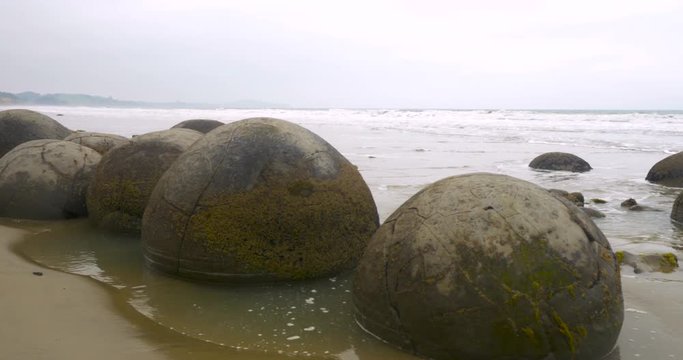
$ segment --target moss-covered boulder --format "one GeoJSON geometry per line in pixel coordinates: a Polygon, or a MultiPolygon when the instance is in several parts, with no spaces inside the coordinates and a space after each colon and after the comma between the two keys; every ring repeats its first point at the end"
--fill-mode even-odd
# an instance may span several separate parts
{"type": "Polygon", "coordinates": [[[100,155],[92,149],[68,141],[44,139],[24,142],[0,158],[0,216],[5,217],[36,219],[60,219],[86,216],[85,193],[89,182],[100,159],[100,155]]]}
{"type": "Polygon", "coordinates": [[[683,152],[679,152],[679,153],[671,155],[653,165],[646,176],[646,180],[650,182],[670,187],[683,187],[683,152]]]}
{"type": "Polygon", "coordinates": [[[135,136],[131,142],[113,148],[103,156],[88,190],[87,197],[87,204],[91,221],[98,226],[113,231],[136,233],[140,233],[141,219],[150,195],[160,177],[183,152],[204,135],[190,129],[172,129],[135,136]]]}
{"type": "Polygon", "coordinates": [[[77,131],[63,139],[66,141],[71,141],[81,145],[86,146],[96,151],[101,154],[105,153],[115,146],[126,144],[130,142],[130,140],[120,135],[101,133],[93,132],[77,131]]]}
{"type": "Polygon", "coordinates": [[[172,128],[183,128],[195,130],[205,134],[217,127],[224,125],[225,124],[217,120],[205,119],[193,119],[189,120],[183,121],[173,126],[172,128]]]}
{"type": "Polygon", "coordinates": [[[40,139],[63,139],[72,132],[58,122],[47,116],[34,111],[22,109],[7,110],[0,111],[0,157],[8,152],[18,145],[28,141],[40,139]]]}
{"type": "Polygon", "coordinates": [[[236,282],[274,281],[318,277],[349,268],[355,265],[371,235],[378,226],[377,210],[370,191],[356,168],[333,147],[317,135],[299,126],[282,120],[267,118],[252,118],[224,125],[211,131],[178,159],[157,184],[143,219],[142,237],[146,259],[153,267],[185,277],[236,282]]]}
{"type": "Polygon", "coordinates": [[[538,156],[531,161],[529,165],[532,169],[578,172],[586,172],[591,170],[592,168],[588,162],[573,154],[561,152],[549,152],[538,156]]]}
{"type": "Polygon", "coordinates": [[[415,354],[434,359],[598,359],[614,348],[623,320],[623,298],[617,261],[606,238],[585,213],[563,198],[553,196],[547,190],[525,181],[502,175],[479,173],[446,178],[426,187],[407,201],[389,217],[373,236],[358,266],[353,287],[353,298],[358,323],[375,336],[415,354]]]}

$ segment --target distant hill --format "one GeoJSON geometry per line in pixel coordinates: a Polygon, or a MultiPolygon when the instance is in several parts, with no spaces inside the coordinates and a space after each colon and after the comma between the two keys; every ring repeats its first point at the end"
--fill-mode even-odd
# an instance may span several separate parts
{"type": "Polygon", "coordinates": [[[62,106],[116,107],[123,108],[193,108],[202,109],[225,108],[289,108],[289,105],[250,100],[243,100],[218,104],[205,104],[178,102],[171,102],[167,103],[157,102],[148,102],[120,100],[114,98],[81,94],[66,94],[62,93],[48,94],[41,94],[29,91],[20,93],[0,92],[0,105],[39,105],[62,106]]]}

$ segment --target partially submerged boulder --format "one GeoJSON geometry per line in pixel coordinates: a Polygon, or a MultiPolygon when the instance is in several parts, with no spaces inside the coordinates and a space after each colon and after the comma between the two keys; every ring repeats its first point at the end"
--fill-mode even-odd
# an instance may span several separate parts
{"type": "Polygon", "coordinates": [[[72,132],[58,122],[47,116],[34,111],[23,109],[8,110],[0,111],[0,157],[1,157],[18,145],[28,141],[40,139],[63,139],[72,132]]]}
{"type": "Polygon", "coordinates": [[[658,209],[648,206],[638,204],[636,200],[632,198],[623,201],[620,205],[622,207],[627,209],[631,211],[660,211],[662,210],[658,209]]]}
{"type": "Polygon", "coordinates": [[[225,124],[217,120],[205,119],[192,119],[190,120],[182,121],[171,128],[183,128],[195,130],[205,134],[217,127],[224,125],[225,124]]]}
{"type": "Polygon", "coordinates": [[[178,159],[160,180],[153,193],[143,219],[142,237],[146,260],[154,268],[191,278],[239,282],[246,281],[253,282],[310,278],[328,275],[355,266],[368,240],[378,225],[378,215],[371,193],[357,169],[333,147],[317,135],[295,124],[271,118],[252,118],[224,125],[211,131],[178,159]]]}
{"type": "Polygon", "coordinates": [[[671,187],[683,187],[683,152],[679,152],[679,153],[671,155],[658,162],[651,168],[646,176],[646,180],[653,183],[671,187]]]}
{"type": "Polygon", "coordinates": [[[670,215],[671,219],[681,224],[683,224],[683,192],[681,192],[676,198],[672,207],[672,210],[670,215]]]}
{"type": "Polygon", "coordinates": [[[533,184],[509,176],[480,173],[446,178],[426,187],[407,201],[389,217],[373,236],[359,264],[353,286],[353,298],[358,323],[375,336],[420,356],[439,359],[599,359],[613,349],[623,321],[623,298],[617,261],[605,236],[579,208],[533,184]]]}
{"type": "Polygon", "coordinates": [[[95,168],[100,159],[100,155],[92,149],[68,141],[44,139],[24,142],[0,158],[0,216],[17,218],[38,219],[59,219],[79,217],[87,215],[85,203],[85,193],[95,168]]]}
{"type": "Polygon", "coordinates": [[[561,152],[549,152],[538,156],[531,161],[529,165],[533,169],[578,172],[586,172],[591,170],[592,168],[588,162],[573,154],[561,152]]]}
{"type": "Polygon", "coordinates": [[[177,158],[183,152],[204,135],[190,129],[172,129],[135,136],[131,142],[113,148],[103,156],[88,190],[87,201],[91,221],[97,226],[110,230],[131,233],[140,233],[141,219],[149,198],[158,180],[177,158]]]}
{"type": "Polygon", "coordinates": [[[81,145],[86,146],[96,151],[102,155],[104,154],[112,148],[116,146],[125,144],[130,142],[130,140],[124,137],[119,135],[102,133],[81,131],[77,131],[68,136],[63,140],[67,141],[71,141],[81,145]]]}

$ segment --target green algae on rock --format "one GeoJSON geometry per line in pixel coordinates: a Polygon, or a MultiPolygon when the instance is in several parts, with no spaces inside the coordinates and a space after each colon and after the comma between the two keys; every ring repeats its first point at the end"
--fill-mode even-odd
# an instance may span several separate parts
{"type": "Polygon", "coordinates": [[[55,139],[59,140],[64,139],[72,132],[58,122],[47,116],[34,111],[23,109],[13,109],[9,110],[0,111],[0,157],[7,153],[16,146],[28,141],[42,139],[55,139]]]}
{"type": "Polygon", "coordinates": [[[33,219],[60,219],[87,216],[85,194],[88,184],[101,157],[96,151],[69,141],[44,139],[29,141],[21,144],[0,158],[0,216],[33,219]]]}
{"type": "Polygon", "coordinates": [[[357,169],[333,147],[317,135],[295,124],[273,118],[252,118],[224,125],[213,130],[184,153],[161,178],[155,189],[143,218],[142,237],[146,260],[154,267],[184,277],[234,282],[247,281],[270,281],[312,278],[330,274],[355,266],[372,234],[378,226],[378,215],[372,195],[357,169]]]}
{"type": "Polygon", "coordinates": [[[409,352],[436,359],[599,359],[613,349],[621,328],[624,314],[619,268],[608,241],[587,215],[565,199],[553,196],[544,189],[528,182],[502,175],[479,173],[446,178],[426,187],[407,201],[389,217],[372,238],[359,264],[354,281],[353,295],[357,321],[366,331],[409,352]]]}
{"type": "Polygon", "coordinates": [[[627,265],[633,268],[634,273],[651,272],[671,273],[672,272],[679,267],[677,255],[670,253],[661,253],[639,254],[634,254],[627,251],[619,251],[615,253],[618,261],[619,265],[627,265]]]}
{"type": "Polygon", "coordinates": [[[142,216],[150,196],[158,180],[178,157],[184,151],[203,135],[193,130],[185,129],[171,129],[137,136],[127,143],[113,148],[105,154],[98,166],[87,193],[87,204],[91,221],[98,226],[109,230],[130,233],[139,233],[142,216]]]}

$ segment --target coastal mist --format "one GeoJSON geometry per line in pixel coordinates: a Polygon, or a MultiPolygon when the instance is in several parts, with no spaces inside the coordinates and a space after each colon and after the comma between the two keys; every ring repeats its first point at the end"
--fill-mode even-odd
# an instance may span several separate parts
{"type": "MultiPolygon", "coordinates": [[[[683,112],[484,111],[416,110],[269,110],[182,110],[39,107],[31,108],[52,117],[69,128],[129,136],[165,129],[187,119],[212,119],[227,122],[253,117],[272,117],[291,121],[323,137],[356,166],[371,189],[382,222],[402,203],[425,186],[444,177],[475,172],[488,172],[514,176],[544,187],[583,193],[587,205],[607,215],[594,220],[616,250],[635,254],[670,253],[682,256],[683,231],[668,219],[673,202],[681,190],[648,183],[644,178],[651,166],[663,158],[683,150],[683,112]],[[588,161],[594,170],[584,173],[533,171],[527,164],[539,154],[556,151],[573,153],[588,161]],[[631,211],[619,205],[631,197],[648,210],[631,211]]],[[[365,333],[355,322],[351,297],[351,272],[309,281],[253,286],[235,286],[190,282],[154,271],[144,265],[140,241],[137,237],[117,235],[93,228],[86,219],[54,222],[12,222],[12,226],[25,227],[33,233],[16,248],[19,253],[47,267],[90,277],[110,287],[115,298],[169,331],[231,349],[243,359],[258,358],[262,355],[349,359],[414,359],[365,333]]],[[[626,264],[621,268],[625,302],[625,320],[617,347],[608,359],[675,359],[683,357],[683,345],[679,340],[680,331],[661,319],[681,317],[683,305],[683,277],[678,269],[671,273],[637,273],[626,264]]]]}

